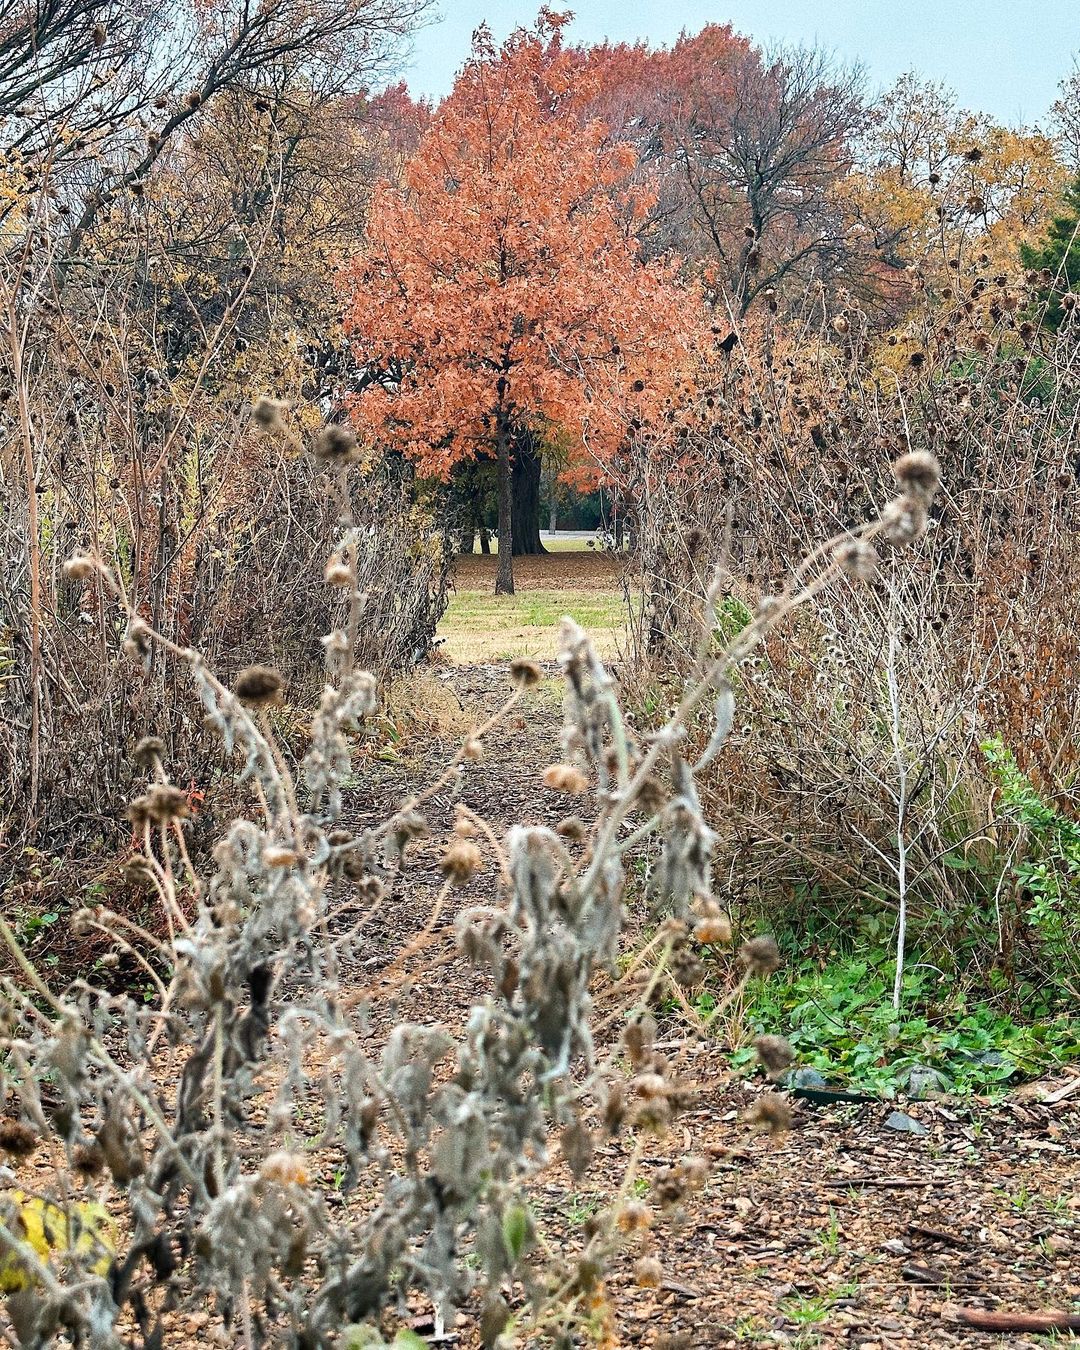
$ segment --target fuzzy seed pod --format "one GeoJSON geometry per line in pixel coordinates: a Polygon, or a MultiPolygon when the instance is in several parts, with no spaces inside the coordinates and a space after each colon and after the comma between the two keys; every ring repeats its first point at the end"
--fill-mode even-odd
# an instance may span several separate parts
{"type": "Polygon", "coordinates": [[[770,1092],[762,1095],[755,1102],[745,1117],[746,1122],[754,1133],[766,1133],[775,1138],[788,1130],[791,1124],[791,1108],[786,1098],[777,1093],[770,1092]]]}
{"type": "Polygon", "coordinates": [[[239,673],[233,686],[233,692],[240,701],[252,707],[265,707],[279,702],[283,686],[281,676],[273,669],[260,665],[254,665],[244,669],[239,673]]]}
{"type": "Polygon", "coordinates": [[[325,426],[316,438],[313,449],[315,457],[323,463],[331,465],[346,465],[355,461],[359,454],[357,439],[351,428],[341,423],[332,423],[325,426]]]}
{"type": "Polygon", "coordinates": [[[587,826],[579,817],[572,816],[561,819],[556,826],[556,833],[572,842],[579,842],[587,836],[587,826]]]}
{"type": "Polygon", "coordinates": [[[796,1058],[792,1047],[785,1037],[774,1035],[761,1035],[754,1042],[754,1048],[760,1062],[770,1078],[779,1078],[796,1058]]]}
{"type": "Polygon", "coordinates": [[[864,540],[853,538],[836,545],[832,553],[833,560],[845,575],[851,580],[866,583],[872,582],[877,575],[878,555],[871,545],[864,540]]]}
{"type": "Polygon", "coordinates": [[[652,1225],[652,1213],[648,1206],[639,1201],[629,1201],[623,1205],[618,1214],[618,1227],[625,1233],[630,1234],[644,1232],[652,1225]]]}
{"type": "Polygon", "coordinates": [[[26,1157],[35,1150],[39,1142],[38,1134],[24,1122],[12,1119],[5,1119],[0,1122],[0,1150],[14,1157],[26,1157]]]}
{"type": "Polygon", "coordinates": [[[573,765],[559,763],[550,765],[545,770],[543,776],[544,784],[551,789],[575,795],[583,793],[588,788],[588,781],[584,774],[573,765]]]}
{"type": "Polygon", "coordinates": [[[640,1257],[634,1266],[634,1274],[635,1282],[639,1287],[655,1289],[660,1288],[663,1278],[663,1266],[657,1258],[650,1256],[640,1257]]]}
{"type": "Polygon", "coordinates": [[[283,430],[285,425],[282,415],[287,405],[271,398],[267,395],[260,395],[255,401],[252,408],[252,419],[261,429],[268,433],[274,433],[283,430]]]}
{"type": "Polygon", "coordinates": [[[933,498],[940,484],[940,466],[935,456],[926,451],[910,451],[898,459],[893,465],[893,473],[904,492],[928,502],[933,498]]]}
{"type": "Polygon", "coordinates": [[[899,545],[905,545],[920,539],[927,529],[928,519],[925,503],[920,499],[911,495],[905,495],[887,503],[881,514],[882,535],[890,542],[899,545]]]}
{"type": "Polygon", "coordinates": [[[75,555],[64,563],[62,571],[65,578],[71,580],[87,580],[93,577],[98,571],[100,566],[96,560],[86,555],[75,555]]]}
{"type": "Polygon", "coordinates": [[[511,662],[509,670],[510,681],[515,686],[522,689],[533,687],[542,679],[542,672],[540,666],[534,661],[523,658],[517,658],[511,662]]]}
{"type": "Polygon", "coordinates": [[[134,748],[133,757],[136,763],[141,767],[148,770],[153,770],[164,757],[166,747],[162,739],[155,736],[148,736],[140,739],[134,748]]]}
{"type": "Polygon", "coordinates": [[[775,939],[768,935],[761,935],[747,941],[740,950],[739,957],[751,975],[763,977],[775,972],[781,966],[781,956],[775,939]]]}
{"type": "Polygon", "coordinates": [[[483,760],[484,756],[484,750],[482,742],[477,738],[469,738],[464,743],[462,750],[462,757],[466,760],[473,762],[479,762],[483,760]]]}
{"type": "Polygon", "coordinates": [[[464,886],[480,868],[482,863],[482,852],[475,843],[468,839],[457,837],[440,859],[440,870],[456,886],[464,886]]]}

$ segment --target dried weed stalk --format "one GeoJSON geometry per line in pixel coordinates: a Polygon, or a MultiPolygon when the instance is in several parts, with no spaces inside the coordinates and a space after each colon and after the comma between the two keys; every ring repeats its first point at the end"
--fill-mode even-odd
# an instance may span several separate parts
{"type": "MultiPolygon", "coordinates": [[[[567,820],[559,830],[516,824],[501,841],[487,823],[464,809],[443,851],[444,882],[427,925],[362,990],[348,986],[368,923],[406,881],[412,846],[431,832],[423,808],[437,791],[456,785],[482,753],[484,736],[519,703],[540,672],[517,661],[503,708],[471,733],[432,785],[378,824],[355,832],[342,819],[351,736],[376,707],[376,682],[354,656],[365,618],[357,536],[347,486],[349,456],[323,446],[341,508],[327,579],[347,600],[343,621],[324,636],[326,679],[300,773],[293,775],[273,728],[283,680],[272,667],[251,666],[227,686],[198,653],[153,630],[129,603],[122,581],[92,554],[72,559],[67,575],[111,594],[127,618],[126,646],[142,660],[156,647],[187,668],[205,716],[257,805],[250,817],[235,818],[214,848],[212,875],[196,876],[185,841],[187,796],[169,779],[160,741],[143,742],[137,753],[151,780],[128,809],[140,846],[134,866],[157,897],[171,938],[163,943],[104,905],[79,916],[141,965],[155,993],[147,1000],[77,979],[60,995],[48,988],[0,919],[19,977],[4,981],[3,1097],[20,1150],[47,1147],[58,1164],[51,1184],[7,1192],[0,1229],[13,1335],[26,1347],[66,1342],[103,1349],[162,1344],[173,1316],[209,1305],[243,1345],[311,1349],[375,1344],[412,1291],[431,1299],[438,1325],[467,1302],[486,1344],[508,1346],[550,1338],[562,1346],[598,1305],[605,1261],[620,1241],[637,1243],[639,1283],[657,1284],[660,1268],[647,1240],[650,1210],[633,1195],[637,1163],[651,1133],[662,1133],[690,1095],[677,1063],[656,1051],[649,1005],[664,987],[692,978],[701,944],[727,941],[731,928],[711,892],[714,834],[702,816],[695,775],[719,754],[733,722],[733,678],[768,632],[843,576],[862,576],[873,563],[873,540],[924,513],[937,481],[929,456],[902,469],[902,496],[871,524],[818,547],[718,656],[709,652],[719,582],[709,588],[706,619],[682,693],[667,723],[643,740],[630,730],[610,675],[575,622],[563,621],[558,655],[566,687],[563,763],[547,771],[563,790],[592,792],[596,821],[567,820]],[[462,910],[453,922],[458,950],[483,986],[460,1034],[443,1025],[396,1020],[395,1004],[412,964],[430,960],[452,892],[487,862],[502,879],[500,903],[462,910]],[[598,1142],[630,1131],[624,1182],[576,1255],[549,1247],[528,1205],[527,1184],[558,1152],[575,1175],[585,1172],[598,1142]],[[605,993],[613,1008],[597,1021],[589,992],[600,969],[613,966],[623,925],[627,853],[652,834],[661,840],[651,902],[667,916],[650,948],[605,993]],[[711,705],[714,729],[704,750],[687,759],[687,723],[711,705]],[[35,1207],[51,1217],[52,1250],[34,1247],[25,1216],[35,1207]],[[620,1043],[598,1039],[616,1022],[626,1026],[620,1043]],[[347,1200],[334,1204],[334,1176],[347,1200]]],[[[670,1207],[705,1180],[709,1163],[691,1157],[655,1175],[651,1206],[670,1207]]],[[[773,1093],[760,1099],[747,1128],[772,1134],[787,1125],[786,1101],[773,1093]]],[[[757,938],[740,953],[747,976],[775,970],[779,957],[772,939],[757,938]]],[[[775,1070],[784,1047],[767,1045],[761,1058],[775,1070]]]]}

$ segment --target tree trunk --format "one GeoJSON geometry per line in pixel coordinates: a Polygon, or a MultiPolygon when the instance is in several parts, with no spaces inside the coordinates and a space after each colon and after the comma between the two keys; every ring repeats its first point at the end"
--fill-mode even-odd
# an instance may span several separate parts
{"type": "Polygon", "coordinates": [[[481,554],[485,555],[490,555],[491,551],[489,531],[485,525],[481,524],[479,533],[480,533],[481,554]]]}
{"type": "Polygon", "coordinates": [[[513,556],[536,556],[547,552],[540,538],[541,458],[534,435],[526,430],[515,437],[512,476],[513,556]]]}
{"type": "Polygon", "coordinates": [[[511,452],[509,428],[504,414],[499,413],[497,440],[498,549],[498,561],[495,588],[495,595],[514,593],[513,559],[514,546],[513,523],[513,500],[511,452]]]}

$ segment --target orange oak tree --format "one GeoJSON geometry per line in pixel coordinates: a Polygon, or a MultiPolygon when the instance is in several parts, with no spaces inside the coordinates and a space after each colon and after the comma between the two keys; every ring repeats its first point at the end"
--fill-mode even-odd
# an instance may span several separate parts
{"type": "Polygon", "coordinates": [[[352,410],[369,440],[401,446],[426,472],[445,477],[457,462],[492,455],[498,466],[499,562],[495,593],[512,593],[512,440],[517,431],[553,427],[574,443],[580,461],[601,462],[618,448],[631,400],[660,396],[680,340],[680,315],[692,304],[673,287],[670,266],[643,263],[633,236],[649,202],[630,182],[636,158],[630,146],[612,142],[603,123],[583,117],[588,77],[561,43],[562,17],[543,10],[534,29],[519,29],[499,48],[484,27],[475,33],[472,55],[425,130],[398,186],[384,182],[372,201],[365,247],[345,271],[345,324],[363,374],[352,410]]]}

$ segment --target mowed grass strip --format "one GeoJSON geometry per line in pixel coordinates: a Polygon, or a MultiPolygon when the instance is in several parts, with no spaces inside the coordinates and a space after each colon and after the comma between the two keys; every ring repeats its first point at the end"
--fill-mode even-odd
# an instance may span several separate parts
{"type": "Polygon", "coordinates": [[[502,597],[493,594],[497,558],[478,554],[458,559],[455,569],[455,590],[438,630],[447,656],[458,664],[505,660],[518,656],[549,660],[556,654],[558,622],[568,613],[590,634],[601,656],[614,656],[624,641],[627,615],[620,576],[620,560],[609,554],[575,550],[514,560],[516,594],[502,597]]]}

